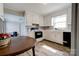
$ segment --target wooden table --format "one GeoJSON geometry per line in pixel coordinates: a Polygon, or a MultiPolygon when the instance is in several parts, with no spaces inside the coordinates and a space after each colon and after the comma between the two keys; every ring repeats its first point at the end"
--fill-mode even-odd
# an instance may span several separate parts
{"type": "Polygon", "coordinates": [[[33,54],[34,57],[35,55],[35,50],[34,52],[35,44],[36,40],[30,37],[20,36],[21,37],[12,38],[10,43],[8,47],[2,48],[0,50],[0,56],[14,56],[22,53],[26,51],[27,51],[32,48],[33,54]]]}

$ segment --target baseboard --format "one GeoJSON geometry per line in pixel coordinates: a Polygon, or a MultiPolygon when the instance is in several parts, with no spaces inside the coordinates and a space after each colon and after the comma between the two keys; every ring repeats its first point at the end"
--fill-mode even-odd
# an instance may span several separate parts
{"type": "Polygon", "coordinates": [[[57,44],[62,45],[62,46],[64,45],[56,42],[54,42],[46,39],[42,39],[44,40],[57,44]]]}

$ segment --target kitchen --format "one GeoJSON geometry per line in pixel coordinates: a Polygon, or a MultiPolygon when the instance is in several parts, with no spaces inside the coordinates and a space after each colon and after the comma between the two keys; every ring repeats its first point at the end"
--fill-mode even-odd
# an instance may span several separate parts
{"type": "MultiPolygon", "coordinates": [[[[27,34],[21,35],[22,36],[29,36],[35,38],[37,41],[37,47],[42,41],[44,42],[49,42],[50,45],[50,43],[52,44],[56,44],[60,47],[61,46],[65,47],[64,46],[68,47],[66,49],[68,50],[68,55],[70,54],[71,42],[71,4],[65,4],[67,3],[61,4],[56,4],[58,3],[54,4],[53,3],[49,4],[46,4],[46,5],[38,3],[39,4],[30,4],[32,3],[26,4],[19,4],[15,3],[13,4],[5,3],[4,6],[4,14],[7,15],[6,13],[14,14],[16,10],[16,14],[18,10],[20,12],[16,15],[21,14],[23,15],[20,15],[24,17],[24,24],[26,31],[27,32],[23,32],[27,34]],[[13,10],[13,12],[11,11],[9,10],[13,10]],[[22,6],[21,7],[21,8],[18,7],[22,6]],[[61,20],[58,20],[59,19],[61,20]],[[69,40],[66,40],[67,39],[69,40]]],[[[53,54],[49,54],[49,51],[47,55],[49,55],[49,56],[53,54]]],[[[65,49],[65,48],[63,49],[60,49],[62,48],[59,49],[64,51],[65,49]]],[[[43,54],[39,52],[40,53],[36,55],[38,55],[43,54]]],[[[48,46],[44,46],[45,48],[48,46]]],[[[6,32],[6,30],[3,31],[6,32]]],[[[46,44],[48,43],[44,43],[46,44]]],[[[20,34],[19,35],[20,37],[20,34]]]]}
{"type": "MultiPolygon", "coordinates": [[[[29,13],[29,12],[25,14],[27,14],[26,18],[27,16],[27,27],[28,25],[33,26],[33,24],[38,25],[36,24],[40,25],[36,27],[40,28],[38,30],[43,32],[43,36],[42,39],[46,39],[50,41],[57,42],[55,43],[63,44],[63,34],[66,34],[65,32],[68,32],[69,34],[70,36],[71,28],[71,6],[68,6],[67,8],[59,10],[47,15],[43,16],[43,17],[38,15],[38,16],[32,13],[33,12],[29,13]],[[61,19],[60,22],[65,22],[66,24],[67,25],[63,24],[59,24],[62,25],[58,27],[60,28],[53,26],[56,24],[53,24],[54,20],[52,20],[52,18],[56,20],[55,18],[58,17],[57,21],[59,19],[61,19]],[[65,19],[64,20],[64,21],[61,20],[65,19]],[[64,25],[65,27],[66,28],[63,27],[64,25]],[[41,18],[41,22],[40,20],[41,18]],[[35,17],[35,18],[34,19],[34,17],[35,17]],[[32,19],[29,19],[30,18],[32,19]],[[54,27],[55,27],[55,28],[54,29],[54,27]]],[[[28,35],[33,36],[31,32],[30,33],[30,34],[28,35]]],[[[57,24],[57,26],[58,26],[58,25],[57,24]]],[[[36,28],[36,30],[37,30],[37,29],[36,28]]],[[[32,30],[32,32],[33,32],[33,31],[32,30]]],[[[68,35],[68,34],[67,34],[67,35],[68,35]]]]}
{"type": "Polygon", "coordinates": [[[43,16],[39,16],[39,15],[32,12],[31,13],[29,12],[25,14],[27,14],[26,19],[27,17],[27,22],[26,20],[27,24],[26,26],[30,25],[31,28],[31,26],[36,29],[30,31],[28,35],[29,36],[33,37],[34,38],[38,41],[42,41],[43,39],[49,41],[56,43],[60,45],[63,45],[69,48],[67,49],[68,53],[70,53],[71,43],[71,4],[67,6],[66,4],[67,7],[64,8],[56,11],[43,16]],[[58,22],[62,23],[55,26],[57,27],[54,26],[56,25],[52,23],[56,21],[54,20],[58,20],[59,19],[62,19],[58,22]],[[36,33],[40,34],[39,33],[41,34],[37,36],[40,38],[35,38],[36,35],[34,34],[36,33]],[[42,20],[40,22],[40,19],[44,19],[42,20]],[[55,18],[59,18],[57,19],[55,18]],[[42,35],[41,33],[42,31],[42,35]],[[65,24],[62,24],[63,23],[65,24]],[[33,25],[34,24],[36,25],[33,25]]]}

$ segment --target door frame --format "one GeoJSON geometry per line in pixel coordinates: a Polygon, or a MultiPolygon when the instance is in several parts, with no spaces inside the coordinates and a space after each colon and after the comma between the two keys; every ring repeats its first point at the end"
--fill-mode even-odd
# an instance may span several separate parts
{"type": "Polygon", "coordinates": [[[78,24],[77,26],[78,21],[77,23],[78,19],[77,16],[78,18],[77,14],[78,16],[78,4],[76,3],[72,3],[72,17],[70,18],[72,18],[71,31],[71,50],[70,55],[72,56],[76,56],[77,54],[76,47],[77,49],[77,36],[78,28],[77,30],[78,24]]]}

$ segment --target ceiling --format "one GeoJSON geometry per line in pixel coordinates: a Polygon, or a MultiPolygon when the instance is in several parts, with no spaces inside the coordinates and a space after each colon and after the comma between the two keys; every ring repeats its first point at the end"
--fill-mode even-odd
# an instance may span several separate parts
{"type": "Polygon", "coordinates": [[[71,4],[69,3],[5,3],[4,6],[6,8],[18,11],[22,11],[29,10],[33,12],[37,13],[41,15],[45,15],[58,10],[60,9],[69,7],[71,4]]]}

